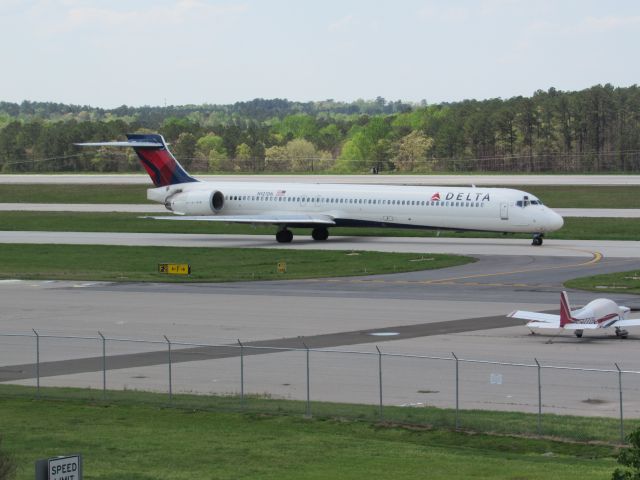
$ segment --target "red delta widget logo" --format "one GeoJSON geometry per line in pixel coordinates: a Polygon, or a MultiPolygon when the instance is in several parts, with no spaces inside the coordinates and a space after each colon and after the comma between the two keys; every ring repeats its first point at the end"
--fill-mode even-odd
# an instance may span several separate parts
{"type": "MultiPolygon", "coordinates": [[[[460,193],[451,192],[447,192],[443,200],[469,201],[468,202],[490,201],[490,196],[488,193],[478,192],[460,193]]],[[[431,201],[441,201],[441,196],[439,192],[435,192],[431,197],[431,201]]]]}

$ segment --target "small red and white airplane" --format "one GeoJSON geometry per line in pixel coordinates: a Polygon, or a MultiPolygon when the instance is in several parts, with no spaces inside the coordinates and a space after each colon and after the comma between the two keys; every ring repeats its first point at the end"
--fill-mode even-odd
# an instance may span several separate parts
{"type": "Polygon", "coordinates": [[[616,336],[627,339],[628,333],[623,327],[640,326],[640,319],[627,319],[631,308],[624,306],[620,306],[612,300],[604,298],[595,299],[583,307],[572,311],[569,302],[567,293],[562,291],[560,301],[560,315],[526,311],[514,311],[506,316],[529,321],[526,326],[532,329],[545,328],[572,330],[578,338],[582,337],[584,330],[615,327],[616,336]]]}

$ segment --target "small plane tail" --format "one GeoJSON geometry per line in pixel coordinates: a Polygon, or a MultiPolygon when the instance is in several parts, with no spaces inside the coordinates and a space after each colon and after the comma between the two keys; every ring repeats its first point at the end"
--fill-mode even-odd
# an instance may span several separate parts
{"type": "Polygon", "coordinates": [[[169,185],[193,182],[197,182],[197,180],[189,175],[171,153],[168,148],[163,136],[158,134],[127,134],[128,141],[124,142],[114,142],[80,143],[75,145],[84,146],[117,146],[132,147],[137,154],[142,164],[156,187],[161,187],[169,185]]]}
{"type": "Polygon", "coordinates": [[[571,314],[571,308],[566,291],[562,291],[560,299],[560,327],[563,328],[567,324],[573,323],[574,320],[571,314]]]}

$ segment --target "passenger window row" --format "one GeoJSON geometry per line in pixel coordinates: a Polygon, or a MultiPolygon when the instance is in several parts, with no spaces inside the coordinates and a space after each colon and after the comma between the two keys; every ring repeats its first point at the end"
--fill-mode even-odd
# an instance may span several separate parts
{"type": "MultiPolygon", "coordinates": [[[[426,201],[387,199],[364,199],[342,198],[291,197],[277,196],[260,196],[238,195],[231,195],[227,199],[231,201],[274,202],[285,202],[325,204],[355,204],[411,206],[455,207],[484,207],[484,202],[450,201],[426,201]]],[[[538,204],[538,201],[531,201],[532,204],[538,204]]]]}

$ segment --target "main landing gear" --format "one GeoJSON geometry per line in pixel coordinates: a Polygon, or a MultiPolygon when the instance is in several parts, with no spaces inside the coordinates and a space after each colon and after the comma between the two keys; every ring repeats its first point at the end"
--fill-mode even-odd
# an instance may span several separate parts
{"type": "Polygon", "coordinates": [[[327,239],[329,235],[328,229],[324,227],[317,227],[312,230],[312,238],[317,241],[322,241],[327,240],[327,239]]]}
{"type": "Polygon", "coordinates": [[[283,228],[276,233],[276,239],[278,243],[289,243],[292,241],[293,237],[293,233],[289,230],[285,228],[283,228]]]}
{"type": "Polygon", "coordinates": [[[619,327],[615,327],[615,332],[616,336],[622,338],[622,339],[626,339],[628,336],[628,331],[619,327]]]}
{"type": "Polygon", "coordinates": [[[536,234],[533,236],[532,245],[537,246],[541,246],[543,243],[543,234],[539,233],[540,234],[536,234]]]}
{"type": "Polygon", "coordinates": [[[575,332],[574,333],[577,338],[582,338],[583,334],[583,330],[575,330],[575,332]]]}
{"type": "MultiPolygon", "coordinates": [[[[293,233],[285,227],[282,227],[276,234],[276,239],[278,243],[288,243],[292,242],[293,237],[293,233]]],[[[317,227],[312,230],[312,238],[317,241],[324,241],[328,239],[329,233],[327,227],[317,227]]]]}

